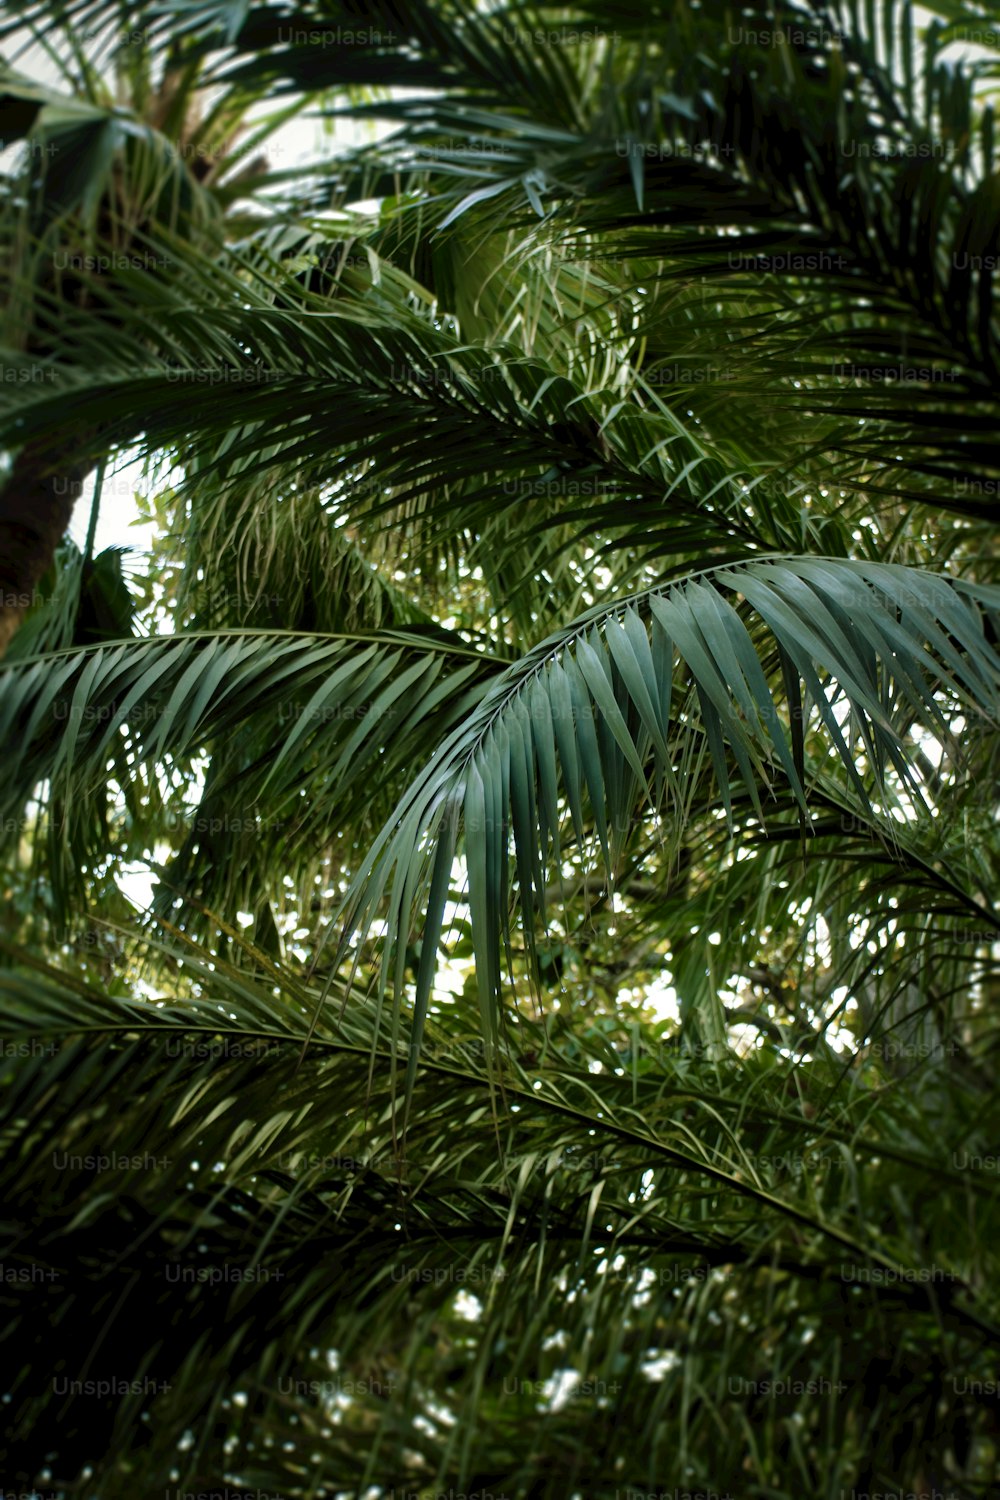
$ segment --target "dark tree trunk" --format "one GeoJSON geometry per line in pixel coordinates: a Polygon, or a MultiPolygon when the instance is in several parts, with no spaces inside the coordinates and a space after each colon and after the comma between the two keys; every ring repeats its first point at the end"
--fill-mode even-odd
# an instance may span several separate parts
{"type": "Polygon", "coordinates": [[[82,491],[83,483],[94,462],[55,455],[50,444],[44,448],[29,444],[18,452],[10,476],[0,492],[0,655],[1,659],[27,611],[37,599],[36,588],[52,564],[57,548],[71,520],[74,505],[82,491]]]}

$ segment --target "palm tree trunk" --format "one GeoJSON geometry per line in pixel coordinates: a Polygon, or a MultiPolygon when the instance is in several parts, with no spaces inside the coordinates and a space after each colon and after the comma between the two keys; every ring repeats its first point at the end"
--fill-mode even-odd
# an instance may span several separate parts
{"type": "Polygon", "coordinates": [[[94,464],[89,460],[74,461],[69,455],[54,455],[50,446],[28,444],[18,452],[8,479],[0,494],[0,655],[1,659],[27,611],[36,600],[37,586],[51,566],[57,548],[71,520],[73,508],[82,491],[84,480],[94,464]]]}

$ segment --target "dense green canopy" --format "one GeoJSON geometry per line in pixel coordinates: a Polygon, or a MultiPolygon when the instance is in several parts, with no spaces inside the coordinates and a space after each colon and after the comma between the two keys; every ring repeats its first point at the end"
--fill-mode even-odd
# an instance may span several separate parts
{"type": "Polygon", "coordinates": [[[1000,190],[993,144],[1000,24],[955,0],[722,5],[721,0],[556,7],[426,0],[384,5],[236,0],[13,0],[0,27],[2,137],[0,387],[0,815],[5,911],[0,937],[0,1338],[8,1438],[2,1491],[99,1500],[196,1492],[303,1500],[639,1500],[994,1496],[1000,1483],[1000,945],[998,812],[1000,419],[1000,190]],[[98,549],[99,521],[113,507],[153,528],[151,550],[98,549]]]}

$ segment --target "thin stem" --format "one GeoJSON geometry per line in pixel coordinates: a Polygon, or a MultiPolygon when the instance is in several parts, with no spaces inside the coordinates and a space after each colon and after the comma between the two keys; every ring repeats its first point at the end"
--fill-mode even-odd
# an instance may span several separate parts
{"type": "Polygon", "coordinates": [[[97,465],[93,499],[91,507],[88,530],[84,552],[84,569],[86,570],[92,559],[99,513],[100,503],[107,459],[102,456],[97,465]]]}

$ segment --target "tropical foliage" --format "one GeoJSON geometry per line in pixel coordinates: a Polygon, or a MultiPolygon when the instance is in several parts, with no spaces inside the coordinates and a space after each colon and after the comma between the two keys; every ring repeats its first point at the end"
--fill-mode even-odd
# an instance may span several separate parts
{"type": "Polygon", "coordinates": [[[331,1500],[472,1495],[619,1500],[643,1494],[834,1500],[876,1492],[989,1496],[1000,1482],[997,807],[1000,591],[993,541],[1000,490],[1000,345],[992,285],[1000,254],[994,115],[997,29],[958,1],[726,6],[718,0],[566,8],[427,0],[385,5],[15,0],[3,29],[5,140],[20,142],[3,180],[0,554],[0,819],[7,909],[0,941],[0,1113],[7,1488],[99,1500],[176,1490],[331,1500]],[[95,550],[99,516],[138,456],[151,551],[95,550]],[[93,480],[86,547],[63,534],[93,480]],[[329,130],[308,161],[290,142],[314,118],[329,130]]]}

